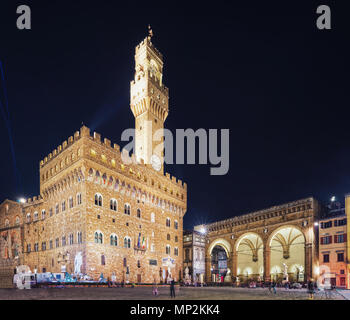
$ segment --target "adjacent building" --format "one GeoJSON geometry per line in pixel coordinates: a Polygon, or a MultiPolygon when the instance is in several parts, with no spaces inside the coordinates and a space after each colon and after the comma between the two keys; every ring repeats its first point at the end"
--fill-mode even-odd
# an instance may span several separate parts
{"type": "Polygon", "coordinates": [[[349,280],[347,268],[347,218],[344,207],[337,206],[335,203],[332,203],[329,212],[319,220],[319,253],[320,275],[320,282],[326,286],[349,288],[349,280]]]}
{"type": "Polygon", "coordinates": [[[205,248],[206,238],[204,232],[195,230],[191,231],[184,231],[183,236],[183,252],[184,256],[183,258],[183,262],[184,278],[186,275],[187,270],[189,276],[190,274],[191,281],[201,283],[205,282],[205,248]]]}

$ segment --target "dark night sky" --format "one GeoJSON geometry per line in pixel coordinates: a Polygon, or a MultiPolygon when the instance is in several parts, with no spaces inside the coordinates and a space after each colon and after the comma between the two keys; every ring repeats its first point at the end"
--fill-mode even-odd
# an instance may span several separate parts
{"type": "Polygon", "coordinates": [[[165,126],[173,131],[177,128],[230,128],[230,172],[224,176],[210,176],[209,165],[175,165],[167,167],[167,171],[188,183],[188,209],[185,219],[185,227],[189,228],[196,224],[225,218],[312,195],[326,202],[333,193],[340,199],[350,190],[349,32],[350,28],[349,11],[345,1],[233,1],[229,6],[223,2],[193,3],[144,2],[144,6],[133,3],[128,7],[113,1],[46,1],[0,1],[0,58],[4,66],[17,168],[21,183],[17,185],[13,168],[9,138],[4,119],[0,119],[1,168],[0,199],[37,195],[39,191],[38,162],[81,127],[82,122],[119,145],[122,130],[134,126],[134,119],[129,107],[129,86],[134,74],[134,47],[146,36],[147,24],[151,24],[155,35],[153,42],[165,57],[164,83],[170,89],[170,112],[165,126]],[[32,31],[19,31],[16,27],[16,9],[18,4],[29,4],[32,10],[32,31]],[[316,7],[321,4],[329,4],[332,10],[332,30],[321,31],[316,28],[316,7]]]}

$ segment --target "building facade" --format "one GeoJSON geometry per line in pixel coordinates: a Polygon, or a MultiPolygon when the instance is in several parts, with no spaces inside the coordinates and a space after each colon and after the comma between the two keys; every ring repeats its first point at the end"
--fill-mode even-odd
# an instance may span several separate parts
{"type": "Polygon", "coordinates": [[[164,172],[163,161],[163,143],[155,143],[153,135],[157,132],[162,132],[168,112],[168,90],[163,83],[163,57],[153,44],[149,35],[136,47],[135,60],[135,77],[131,84],[131,109],[135,117],[135,153],[131,157],[125,152],[121,152],[119,146],[95,132],[91,134],[90,129],[84,126],[40,162],[40,195],[32,198],[21,204],[7,200],[1,206],[0,226],[1,238],[1,260],[3,264],[28,265],[32,272],[60,272],[79,273],[98,279],[102,273],[105,278],[116,274],[117,281],[142,282],[166,281],[169,275],[178,280],[182,276],[183,238],[183,217],[187,209],[187,184],[164,172]],[[14,242],[18,247],[14,248],[14,242]]]}
{"type": "Polygon", "coordinates": [[[196,230],[191,231],[184,231],[183,236],[183,262],[184,278],[186,275],[186,267],[189,273],[191,282],[197,282],[201,283],[205,282],[205,248],[206,238],[204,234],[196,230]]]}
{"type": "Polygon", "coordinates": [[[344,208],[334,212],[334,210],[330,211],[327,217],[320,219],[319,224],[319,255],[321,283],[327,286],[349,288],[348,282],[347,265],[347,219],[344,208]]]}
{"type": "Polygon", "coordinates": [[[322,207],[318,201],[312,197],[307,198],[221,221],[199,226],[198,227],[206,230],[205,263],[205,272],[206,282],[230,282],[235,281],[246,282],[250,280],[279,281],[285,280],[302,282],[312,278],[317,278],[319,270],[318,259],[318,234],[317,223],[322,211],[322,207]]]}

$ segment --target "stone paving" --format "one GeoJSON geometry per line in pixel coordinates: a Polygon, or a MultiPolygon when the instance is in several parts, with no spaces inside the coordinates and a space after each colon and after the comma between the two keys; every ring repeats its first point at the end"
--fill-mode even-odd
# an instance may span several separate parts
{"type": "MultiPolygon", "coordinates": [[[[160,288],[158,297],[153,296],[151,287],[119,288],[111,288],[93,287],[91,288],[58,288],[21,290],[17,289],[0,289],[0,300],[94,300],[161,300],[170,299],[169,294],[169,288],[160,288]]],[[[276,295],[272,293],[266,288],[239,288],[223,287],[225,288],[211,287],[203,288],[181,287],[177,293],[176,300],[271,300],[308,300],[308,295],[306,289],[299,290],[295,289],[287,290],[283,288],[278,288],[276,295]]],[[[336,291],[331,291],[326,298],[325,293],[315,293],[315,300],[323,300],[327,299],[336,300],[345,300],[344,295],[340,294],[336,291]]]]}

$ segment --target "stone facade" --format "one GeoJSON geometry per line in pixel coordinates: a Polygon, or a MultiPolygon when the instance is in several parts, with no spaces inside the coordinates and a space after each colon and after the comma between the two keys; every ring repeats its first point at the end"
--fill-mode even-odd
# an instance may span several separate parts
{"type": "Polygon", "coordinates": [[[312,277],[317,278],[318,274],[318,234],[315,225],[323,209],[315,198],[308,198],[277,206],[225,220],[216,222],[206,225],[198,226],[197,228],[205,228],[206,232],[206,282],[216,281],[212,276],[212,251],[217,245],[225,251],[227,258],[227,266],[230,270],[233,282],[237,279],[244,281],[251,279],[268,281],[272,279],[283,280],[285,263],[290,280],[306,281],[312,277]]]}
{"type": "MultiPolygon", "coordinates": [[[[89,128],[84,126],[40,162],[40,196],[29,199],[23,204],[7,201],[3,203],[0,218],[0,226],[5,230],[17,226],[22,232],[20,257],[21,263],[29,266],[32,271],[45,272],[60,272],[64,270],[74,274],[74,260],[79,251],[82,256],[81,272],[97,280],[102,272],[105,277],[111,277],[114,272],[118,281],[145,282],[164,281],[170,273],[178,281],[182,273],[183,217],[187,209],[187,185],[169,174],[164,174],[162,164],[160,169],[153,166],[139,153],[138,159],[133,155],[129,158],[126,153],[120,152],[120,147],[95,132],[91,136],[89,128]],[[11,221],[5,226],[5,210],[11,221]],[[18,226],[16,220],[17,215],[20,220],[18,226]]],[[[135,84],[142,80],[145,86],[162,89],[163,95],[160,103],[165,100],[162,108],[156,107],[154,103],[146,103],[143,107],[149,118],[157,122],[157,128],[163,129],[168,109],[168,90],[159,81],[162,77],[162,55],[155,49],[149,36],[136,49],[135,84]],[[161,65],[152,77],[151,56],[161,65]],[[145,78],[140,80],[139,67],[146,73],[145,78]],[[140,48],[146,53],[138,60],[140,48]]],[[[147,151],[147,155],[151,154],[154,147],[151,134],[147,131],[144,138],[139,137],[137,146],[147,151]],[[152,146],[152,150],[147,150],[148,146],[152,146]]],[[[143,124],[135,110],[136,103],[132,92],[131,101],[131,108],[135,115],[136,126],[143,124]]],[[[155,90],[147,92],[141,91],[144,100],[151,101],[155,90]]],[[[2,254],[1,259],[5,260],[10,258],[2,254]]]]}
{"type": "Polygon", "coordinates": [[[205,278],[204,279],[205,271],[205,254],[206,238],[204,234],[198,231],[194,230],[195,231],[190,231],[184,232],[184,236],[183,245],[184,255],[183,259],[184,263],[183,266],[184,272],[187,266],[191,277],[192,281],[204,282],[205,278]]]}

